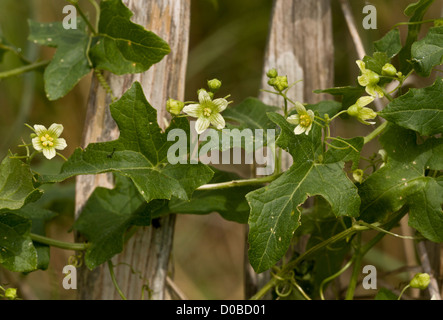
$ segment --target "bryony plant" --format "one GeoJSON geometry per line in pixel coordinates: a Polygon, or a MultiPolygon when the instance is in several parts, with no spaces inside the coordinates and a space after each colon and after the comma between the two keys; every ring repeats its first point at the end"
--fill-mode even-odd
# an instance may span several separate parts
{"type": "MultiPolygon", "coordinates": [[[[248,225],[248,260],[257,273],[272,271],[270,280],[251,299],[259,299],[272,291],[274,298],[297,299],[324,299],[326,287],[352,267],[344,296],[337,291],[336,299],[353,299],[365,255],[386,235],[419,241],[425,239],[439,243],[443,242],[443,98],[443,79],[434,76],[431,86],[412,88],[406,92],[403,84],[414,72],[426,78],[441,63],[443,56],[443,25],[435,24],[422,39],[418,38],[422,24],[430,22],[421,20],[433,0],[421,0],[404,10],[411,20],[406,43],[402,45],[399,29],[395,28],[374,44],[375,53],[356,62],[361,73],[355,80],[356,86],[322,89],[316,93],[328,93],[342,99],[326,100],[313,104],[292,101],[287,93],[297,82],[291,83],[275,69],[267,71],[270,89],[265,91],[283,98],[280,106],[269,106],[253,97],[228,108],[228,97],[214,98],[222,83],[216,79],[208,81],[208,89],[198,90],[198,102],[183,102],[171,99],[166,102],[167,109],[173,116],[164,132],[157,122],[157,111],[145,98],[141,85],[137,82],[118,99],[114,97],[104,77],[97,77],[111,97],[110,112],[120,131],[119,138],[113,141],[91,143],[85,149],[77,148],[55,175],[40,174],[32,168],[33,155],[39,151],[50,160],[66,145],[60,124],[29,127],[34,131],[31,144],[23,144],[27,153],[24,157],[10,151],[0,164],[0,235],[0,265],[14,272],[30,272],[48,267],[50,246],[83,252],[84,265],[91,270],[109,261],[122,250],[135,227],[149,227],[154,219],[171,214],[206,214],[217,212],[225,219],[248,225]],[[226,128],[274,133],[277,139],[257,139],[253,145],[272,144],[277,171],[267,176],[245,179],[194,159],[184,142],[184,162],[168,163],[168,151],[174,144],[169,135],[175,128],[186,136],[192,132],[188,116],[197,118],[195,129],[199,135],[212,125],[221,136],[226,128]],[[87,240],[83,243],[68,243],[46,237],[42,226],[55,215],[38,206],[37,200],[43,196],[41,185],[59,183],[78,175],[113,173],[115,178],[115,189],[98,188],[93,192],[72,227],[87,240]],[[331,135],[331,126],[342,116],[343,120],[367,125],[368,134],[343,137],[331,135]],[[415,233],[412,238],[391,231],[406,216],[415,233]],[[296,253],[293,246],[303,235],[309,235],[306,247],[296,253]],[[286,171],[281,168],[284,150],[294,163],[286,171]],[[377,113],[370,106],[377,98],[382,106],[377,113]],[[379,142],[378,153],[367,147],[370,142],[379,142]],[[307,209],[303,205],[310,196],[315,204],[307,209]],[[397,88],[386,93],[387,85],[397,82],[397,88]],[[363,243],[361,234],[370,230],[377,233],[370,233],[363,243]],[[30,155],[30,145],[37,151],[30,155]]],[[[45,70],[45,88],[50,99],[64,96],[82,76],[92,69],[99,75],[102,69],[118,74],[143,72],[169,52],[169,47],[155,35],[130,21],[131,13],[120,0],[106,0],[98,6],[98,30],[88,21],[84,21],[88,27],[74,31],[77,42],[63,42],[65,31],[58,25],[31,23],[30,39],[44,45],[57,46],[57,54],[45,70]],[[84,67],[75,75],[62,71],[77,64],[84,67]],[[72,54],[78,59],[61,64],[62,58],[72,54]],[[110,23],[118,16],[119,29],[110,23]]],[[[235,148],[237,141],[224,144],[211,144],[211,153],[235,148]]],[[[422,289],[428,282],[427,276],[419,276],[409,284],[422,289]]]]}

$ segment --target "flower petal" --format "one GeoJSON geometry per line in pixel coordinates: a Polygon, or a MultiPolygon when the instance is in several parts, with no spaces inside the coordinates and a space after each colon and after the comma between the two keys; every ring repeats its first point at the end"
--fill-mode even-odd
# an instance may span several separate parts
{"type": "Polygon", "coordinates": [[[312,128],[312,122],[311,125],[310,124],[308,128],[306,128],[305,134],[308,135],[312,128]]]}
{"type": "Polygon", "coordinates": [[[32,144],[35,150],[38,151],[42,151],[43,147],[42,148],[41,142],[39,137],[34,137],[32,140],[32,144]]]}
{"type": "Polygon", "coordinates": [[[359,98],[356,103],[356,105],[360,107],[364,107],[369,104],[375,100],[375,98],[371,96],[366,96],[359,98]]]}
{"type": "Polygon", "coordinates": [[[67,143],[66,143],[65,139],[61,138],[59,138],[54,141],[54,148],[60,150],[62,150],[66,148],[67,147],[67,143]]]}
{"type": "Polygon", "coordinates": [[[196,120],[195,128],[197,133],[200,134],[204,132],[209,126],[210,125],[210,121],[208,118],[204,117],[199,117],[197,121],[196,120]]]}
{"type": "Polygon", "coordinates": [[[227,100],[222,98],[219,98],[212,101],[212,102],[214,106],[215,107],[211,110],[214,112],[219,113],[223,111],[227,108],[228,104],[229,104],[227,100]]]}
{"type": "Polygon", "coordinates": [[[63,125],[54,123],[54,124],[51,125],[48,130],[49,134],[53,137],[59,137],[63,131],[64,128],[63,125]]]}
{"type": "Polygon", "coordinates": [[[51,159],[55,157],[56,155],[56,153],[55,148],[43,148],[43,153],[46,158],[50,160],[51,159]]]}
{"type": "Polygon", "coordinates": [[[296,102],[295,104],[295,108],[298,114],[306,114],[306,109],[303,104],[299,103],[301,102],[296,102]]]}
{"type": "Polygon", "coordinates": [[[362,74],[364,75],[358,76],[358,82],[361,86],[365,87],[368,86],[370,82],[369,78],[367,74],[362,74]]]}
{"type": "Polygon", "coordinates": [[[202,112],[202,108],[200,104],[191,104],[186,106],[185,106],[182,111],[190,116],[197,118],[201,116],[202,112]]]}
{"type": "Polygon", "coordinates": [[[300,125],[298,125],[294,130],[294,134],[297,135],[299,135],[305,132],[306,131],[306,127],[304,127],[300,125]]]}
{"type": "Polygon", "coordinates": [[[315,116],[314,111],[310,110],[307,110],[307,113],[313,122],[314,118],[315,120],[315,116]]]}
{"type": "Polygon", "coordinates": [[[295,125],[298,125],[300,121],[300,117],[297,113],[296,115],[292,115],[290,116],[286,119],[287,121],[288,122],[295,125]]]}
{"type": "Polygon", "coordinates": [[[361,60],[357,60],[356,63],[361,71],[364,72],[366,70],[365,63],[361,60]]]}
{"type": "Polygon", "coordinates": [[[46,132],[47,130],[45,126],[41,125],[34,125],[34,129],[36,134],[38,135],[42,135],[41,134],[46,132]]]}
{"type": "Polygon", "coordinates": [[[225,128],[225,121],[221,114],[217,113],[215,113],[210,117],[210,121],[212,125],[214,125],[217,129],[221,130],[221,129],[225,128]]]}
{"type": "Polygon", "coordinates": [[[200,89],[198,93],[198,97],[200,104],[212,103],[212,100],[207,91],[203,89],[200,89]]]}

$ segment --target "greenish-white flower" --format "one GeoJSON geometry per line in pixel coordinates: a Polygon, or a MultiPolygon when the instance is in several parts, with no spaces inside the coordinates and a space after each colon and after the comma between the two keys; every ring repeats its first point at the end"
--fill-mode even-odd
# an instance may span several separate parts
{"type": "Polygon", "coordinates": [[[56,150],[62,150],[66,148],[67,144],[64,138],[59,138],[64,129],[63,125],[54,123],[47,129],[42,125],[34,125],[34,129],[35,135],[32,140],[32,144],[35,150],[42,152],[44,156],[48,159],[53,159],[56,155],[56,150]]]}
{"type": "Polygon", "coordinates": [[[211,124],[215,127],[220,130],[225,127],[225,121],[220,113],[226,109],[229,103],[226,99],[220,98],[212,100],[212,99],[206,90],[200,89],[198,93],[199,104],[189,104],[183,108],[183,112],[190,116],[197,118],[195,128],[197,133],[200,134],[204,132],[211,124]]]}
{"type": "Polygon", "coordinates": [[[292,115],[287,118],[287,121],[292,124],[297,125],[297,126],[294,130],[294,134],[297,135],[304,133],[308,135],[312,127],[314,120],[314,112],[311,110],[306,110],[306,109],[301,103],[297,102],[296,101],[295,107],[297,114],[292,115]]]}
{"type": "Polygon", "coordinates": [[[377,115],[377,113],[371,109],[366,107],[366,105],[367,105],[374,101],[374,97],[365,96],[358,99],[356,103],[348,108],[347,112],[350,116],[355,117],[362,123],[367,125],[371,125],[376,123],[367,121],[368,120],[374,119],[377,115]]]}
{"type": "Polygon", "coordinates": [[[367,69],[365,63],[361,60],[357,60],[356,62],[362,74],[358,77],[358,81],[361,86],[365,87],[366,92],[370,95],[377,98],[377,94],[381,99],[384,95],[382,88],[378,85],[378,84],[380,80],[380,76],[375,72],[371,70],[367,69]]]}

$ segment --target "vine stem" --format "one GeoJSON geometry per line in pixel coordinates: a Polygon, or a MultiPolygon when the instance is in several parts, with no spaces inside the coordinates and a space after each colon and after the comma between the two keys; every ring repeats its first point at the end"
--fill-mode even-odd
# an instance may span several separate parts
{"type": "MultiPolygon", "coordinates": [[[[332,244],[336,242],[347,238],[357,232],[368,230],[370,228],[363,226],[359,225],[355,225],[330,238],[314,246],[305,252],[296,259],[290,262],[283,267],[280,272],[280,276],[287,273],[292,271],[300,262],[317,251],[332,244]]],[[[258,291],[250,300],[257,300],[261,298],[270,290],[275,286],[277,282],[277,278],[272,278],[269,282],[258,291]]]]}
{"type": "Polygon", "coordinates": [[[114,271],[114,267],[111,260],[108,260],[108,266],[110,274],[112,281],[113,284],[116,290],[122,299],[123,300],[127,300],[127,299],[122,291],[119,286],[116,279],[114,271]]]}
{"type": "Polygon", "coordinates": [[[275,180],[282,175],[280,174],[274,174],[276,175],[272,175],[260,178],[246,179],[240,180],[236,180],[225,182],[212,184],[208,184],[200,186],[200,187],[196,189],[200,191],[207,190],[216,190],[229,188],[246,186],[259,185],[274,181],[275,180]]]}
{"type": "Polygon", "coordinates": [[[44,61],[32,63],[32,64],[27,65],[14,69],[6,71],[0,73],[0,79],[19,75],[27,72],[32,71],[45,66],[49,64],[51,62],[48,60],[44,60],[44,61]]]}
{"type": "Polygon", "coordinates": [[[61,241],[53,239],[43,236],[32,233],[30,235],[31,240],[44,244],[62,249],[68,250],[79,251],[84,251],[90,246],[86,243],[73,243],[61,241]]]}
{"type": "Polygon", "coordinates": [[[387,126],[388,122],[383,122],[382,124],[369,134],[365,137],[364,138],[364,144],[366,144],[373,140],[375,138],[384,131],[387,126]]]}

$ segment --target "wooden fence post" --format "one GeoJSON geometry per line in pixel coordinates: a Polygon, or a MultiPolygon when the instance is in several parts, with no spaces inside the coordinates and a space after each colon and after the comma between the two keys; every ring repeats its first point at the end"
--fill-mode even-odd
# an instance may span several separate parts
{"type": "MultiPolygon", "coordinates": [[[[270,89],[267,83],[268,79],[266,74],[269,69],[274,68],[282,75],[286,75],[290,84],[299,80],[303,80],[287,93],[290,99],[304,103],[315,103],[325,99],[324,95],[313,94],[313,90],[333,87],[334,71],[334,52],[330,0],[274,0],[270,26],[262,76],[262,89],[270,89]]],[[[247,298],[252,295],[269,280],[269,273],[255,274],[246,260],[245,269],[245,294],[247,298]]],[[[283,106],[283,98],[262,91],[259,97],[266,104],[277,106],[283,106]]],[[[284,156],[282,160],[282,170],[288,169],[292,163],[290,156],[284,156]]]]}
{"type": "MultiPolygon", "coordinates": [[[[143,88],[147,99],[158,111],[158,121],[161,127],[165,128],[165,121],[168,117],[165,107],[168,98],[183,100],[189,40],[190,12],[190,0],[122,0],[134,14],[133,22],[142,25],[148,30],[152,31],[165,40],[171,46],[171,53],[160,62],[152,67],[145,73],[121,76],[105,75],[115,96],[120,97],[136,81],[140,82],[143,88]]],[[[143,285],[148,285],[150,291],[144,295],[156,300],[166,299],[165,289],[175,224],[175,215],[160,219],[160,228],[141,228],[127,243],[123,252],[112,260],[115,265],[120,264],[115,269],[116,278],[118,284],[128,299],[140,299],[143,285]],[[131,268],[138,273],[133,275],[131,268]]],[[[110,98],[98,83],[97,79],[93,77],[90,93],[83,137],[83,147],[92,142],[113,140],[118,138],[119,133],[109,111],[110,98]]],[[[116,299],[120,298],[112,283],[109,272],[105,264],[92,271],[82,268],[79,278],[79,299],[116,299]]],[[[108,174],[92,176],[81,176],[77,178],[76,191],[76,217],[80,213],[86,201],[96,186],[113,187],[112,177],[108,174]]]]}

